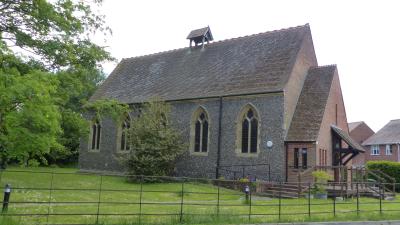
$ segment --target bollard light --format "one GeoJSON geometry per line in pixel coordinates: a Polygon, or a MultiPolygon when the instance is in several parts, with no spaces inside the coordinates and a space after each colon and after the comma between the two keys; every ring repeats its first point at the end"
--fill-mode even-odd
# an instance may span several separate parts
{"type": "Polygon", "coordinates": [[[11,186],[10,184],[6,184],[5,186],[4,193],[3,204],[2,213],[7,212],[8,208],[9,201],[11,192],[11,186]]]}

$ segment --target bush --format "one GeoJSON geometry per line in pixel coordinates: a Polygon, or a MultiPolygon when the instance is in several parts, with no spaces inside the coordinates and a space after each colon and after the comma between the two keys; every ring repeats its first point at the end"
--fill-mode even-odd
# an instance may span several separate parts
{"type": "Polygon", "coordinates": [[[141,113],[140,115],[132,119],[131,127],[128,132],[131,149],[129,156],[123,159],[129,175],[133,175],[156,176],[152,178],[148,177],[143,181],[150,182],[158,179],[159,176],[172,176],[175,169],[175,162],[184,150],[185,146],[181,136],[180,132],[175,129],[170,122],[169,118],[170,114],[170,106],[166,103],[156,99],[142,105],[140,109],[141,113]]]}
{"type": "Polygon", "coordinates": [[[315,193],[326,193],[325,185],[327,184],[328,180],[331,180],[332,178],[333,177],[326,172],[324,171],[315,171],[311,173],[313,174],[312,175],[315,179],[315,183],[312,191],[315,193]]]}
{"type": "MultiPolygon", "coordinates": [[[[368,161],[366,165],[367,169],[372,170],[378,170],[394,178],[394,180],[395,178],[397,183],[400,183],[400,164],[399,162],[383,161],[368,161]]],[[[400,187],[397,188],[400,189],[400,187]]]]}

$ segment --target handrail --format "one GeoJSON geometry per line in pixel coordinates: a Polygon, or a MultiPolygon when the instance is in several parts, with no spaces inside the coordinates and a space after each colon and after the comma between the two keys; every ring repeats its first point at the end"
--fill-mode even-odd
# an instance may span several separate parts
{"type": "Polygon", "coordinates": [[[272,173],[270,164],[266,163],[260,163],[256,164],[240,164],[224,165],[220,165],[216,167],[220,170],[223,170],[234,174],[234,179],[236,179],[236,174],[238,173],[242,173],[242,178],[245,178],[245,174],[246,168],[251,167],[267,166],[268,171],[267,172],[268,180],[271,181],[271,173],[272,173]],[[239,168],[240,171],[235,170],[234,168],[239,168]],[[231,169],[226,169],[228,168],[233,168],[231,169]]]}
{"type": "Polygon", "coordinates": [[[382,175],[386,178],[393,182],[396,182],[396,179],[379,170],[370,170],[376,172],[377,172],[381,175],[382,175]]]}
{"type": "Polygon", "coordinates": [[[367,174],[371,174],[373,177],[377,178],[380,182],[385,181],[385,180],[374,172],[373,172],[370,170],[366,170],[367,174]]]}
{"type": "Polygon", "coordinates": [[[304,168],[298,168],[298,197],[300,197],[302,191],[302,187],[301,185],[302,181],[301,181],[302,176],[310,171],[312,171],[316,168],[314,167],[308,167],[310,168],[306,168],[304,171],[300,171],[304,168]]]}
{"type": "Polygon", "coordinates": [[[395,194],[395,187],[396,189],[395,179],[394,179],[388,175],[379,170],[372,170],[364,168],[363,170],[365,171],[367,175],[372,175],[373,177],[378,179],[380,183],[385,183],[386,181],[387,180],[377,174],[379,174],[390,180],[392,185],[392,189],[387,188],[386,185],[383,185],[383,191],[385,191],[385,190],[392,193],[393,194],[395,194]]]}

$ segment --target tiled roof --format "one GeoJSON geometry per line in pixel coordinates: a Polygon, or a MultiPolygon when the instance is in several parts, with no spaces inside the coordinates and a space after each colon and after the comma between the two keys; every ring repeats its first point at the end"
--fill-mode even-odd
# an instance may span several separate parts
{"type": "Polygon", "coordinates": [[[362,145],[366,145],[385,144],[396,144],[400,143],[400,119],[396,119],[398,120],[392,120],[381,129],[362,143],[362,145]]]}
{"type": "Polygon", "coordinates": [[[190,98],[210,97],[237,94],[282,91],[288,79],[303,39],[310,30],[308,24],[301,26],[231,39],[211,43],[201,47],[184,48],[122,60],[111,74],[90,99],[91,101],[103,98],[109,98],[118,100],[124,103],[134,103],[143,102],[154,96],[158,96],[165,100],[176,100],[190,98]]]}
{"type": "Polygon", "coordinates": [[[333,125],[331,125],[331,127],[332,131],[336,133],[338,135],[350,146],[354,149],[363,152],[365,152],[365,150],[358,142],[351,138],[349,134],[338,127],[333,125]]]}
{"type": "Polygon", "coordinates": [[[360,122],[354,122],[348,123],[349,131],[350,132],[357,127],[363,123],[365,122],[361,121],[358,121],[360,122]]]}
{"type": "Polygon", "coordinates": [[[318,137],[319,132],[330,90],[336,67],[335,65],[328,65],[330,66],[325,66],[310,68],[309,70],[294,113],[292,120],[286,139],[286,141],[316,141],[318,137]]]}

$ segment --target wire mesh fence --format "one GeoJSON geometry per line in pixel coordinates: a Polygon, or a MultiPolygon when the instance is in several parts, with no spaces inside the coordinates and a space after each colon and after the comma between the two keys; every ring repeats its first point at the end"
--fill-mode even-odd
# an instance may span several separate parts
{"type": "Polygon", "coordinates": [[[321,199],[311,198],[315,195],[312,183],[301,183],[304,188],[299,198],[289,198],[285,195],[289,190],[287,184],[266,182],[248,183],[237,181],[200,179],[175,177],[132,176],[45,171],[4,170],[0,172],[1,185],[11,184],[11,192],[9,200],[1,203],[9,207],[3,211],[1,218],[10,218],[25,224],[144,224],[205,223],[214,221],[237,222],[250,222],[302,221],[310,219],[319,220],[334,219],[339,217],[358,216],[384,215],[389,218],[400,219],[400,200],[385,192],[385,183],[373,183],[333,184],[328,199],[321,199]],[[346,190],[346,196],[342,193],[344,184],[348,189],[352,186],[356,188],[346,190]],[[370,197],[364,197],[367,191],[369,187],[370,197]],[[272,196],[270,191],[271,185],[275,188],[272,196]],[[248,185],[248,193],[244,192],[248,185]]]}

